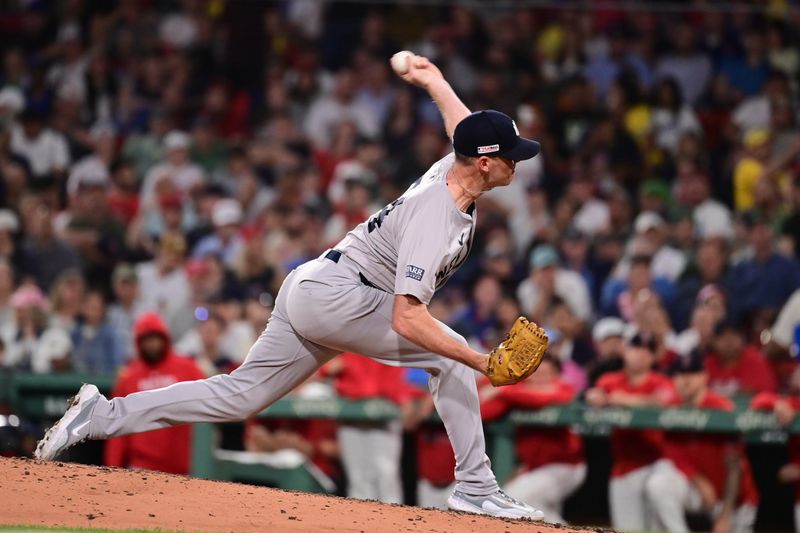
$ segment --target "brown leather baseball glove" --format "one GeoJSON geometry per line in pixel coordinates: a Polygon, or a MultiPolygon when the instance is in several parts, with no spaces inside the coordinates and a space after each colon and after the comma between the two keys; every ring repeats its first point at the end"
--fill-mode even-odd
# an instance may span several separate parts
{"type": "Polygon", "coordinates": [[[536,324],[523,317],[519,317],[503,340],[489,355],[487,375],[494,386],[514,384],[528,377],[537,369],[545,354],[548,346],[548,338],[543,329],[536,324]]]}

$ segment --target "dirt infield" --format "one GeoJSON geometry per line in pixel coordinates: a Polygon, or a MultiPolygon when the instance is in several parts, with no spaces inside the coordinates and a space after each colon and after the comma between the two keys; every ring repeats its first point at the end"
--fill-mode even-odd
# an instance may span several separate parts
{"type": "Polygon", "coordinates": [[[342,531],[375,533],[470,531],[511,533],[518,532],[569,532],[567,528],[448,512],[278,490],[241,484],[218,482],[144,471],[131,471],[66,463],[46,463],[22,459],[0,458],[0,524],[111,528],[116,529],[135,528],[186,531],[291,532],[342,531]]]}

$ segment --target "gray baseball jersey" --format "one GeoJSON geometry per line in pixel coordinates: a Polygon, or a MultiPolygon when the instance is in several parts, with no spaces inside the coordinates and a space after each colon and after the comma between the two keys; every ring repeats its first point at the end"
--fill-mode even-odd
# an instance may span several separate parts
{"type": "Polygon", "coordinates": [[[458,209],[447,187],[446,178],[455,161],[452,153],[437,162],[401,196],[352,230],[336,247],[359,266],[364,277],[377,287],[388,293],[413,295],[423,303],[429,304],[435,290],[442,286],[467,257],[474,237],[476,213],[473,205],[470,214],[458,209]]]}
{"type": "MultiPolygon", "coordinates": [[[[287,276],[278,294],[268,326],[249,351],[244,363],[230,374],[220,374],[205,380],[178,383],[166,388],[140,392],[108,400],[101,396],[90,415],[89,437],[104,438],[151,430],[182,423],[239,420],[262,410],[312,375],[320,366],[343,351],[359,353],[391,365],[426,369],[430,372],[429,389],[452,443],[456,459],[456,489],[467,494],[485,495],[494,493],[498,487],[486,453],[475,374],[471,368],[448,358],[431,353],[398,334],[392,327],[393,294],[412,294],[427,305],[437,287],[441,286],[466,259],[474,234],[475,216],[459,211],[447,189],[445,178],[454,161],[452,154],[439,161],[404,194],[347,235],[339,246],[344,256],[332,261],[324,255],[300,266],[287,276]],[[362,283],[359,273],[373,284],[377,289],[362,283]]],[[[442,332],[465,346],[466,339],[439,321],[442,332]]]]}

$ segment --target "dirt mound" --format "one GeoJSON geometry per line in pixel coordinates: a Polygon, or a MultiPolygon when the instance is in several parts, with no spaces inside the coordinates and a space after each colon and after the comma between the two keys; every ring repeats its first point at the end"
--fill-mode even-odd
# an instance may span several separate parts
{"type": "Polygon", "coordinates": [[[258,532],[305,532],[328,531],[400,532],[495,531],[503,533],[569,531],[565,528],[479,516],[278,490],[241,484],[210,481],[145,471],[132,471],[67,463],[0,458],[0,501],[2,505],[0,524],[112,528],[160,528],[166,530],[258,532]]]}

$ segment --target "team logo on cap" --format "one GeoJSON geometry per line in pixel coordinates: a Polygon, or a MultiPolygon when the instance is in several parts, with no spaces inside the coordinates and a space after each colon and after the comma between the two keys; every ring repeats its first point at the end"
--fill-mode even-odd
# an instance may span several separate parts
{"type": "Polygon", "coordinates": [[[515,121],[512,120],[512,125],[515,132],[517,136],[520,136],[520,133],[516,124],[515,121]]]}
{"type": "Polygon", "coordinates": [[[501,149],[500,148],[499,144],[492,144],[494,145],[483,146],[479,146],[477,149],[477,153],[480,154],[484,154],[497,152],[501,149]]]}

